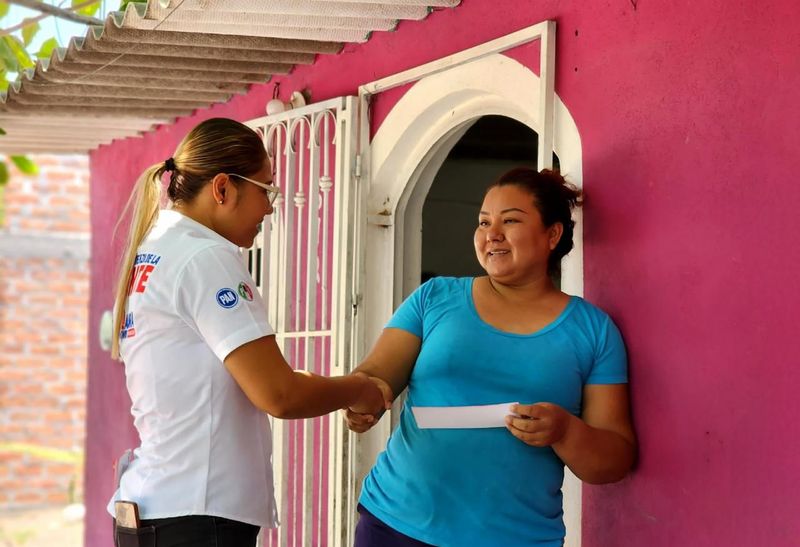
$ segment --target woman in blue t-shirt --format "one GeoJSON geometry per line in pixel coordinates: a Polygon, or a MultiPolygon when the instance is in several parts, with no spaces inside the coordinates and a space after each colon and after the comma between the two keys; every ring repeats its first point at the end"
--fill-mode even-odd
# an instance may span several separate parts
{"type": "MultiPolygon", "coordinates": [[[[562,293],[552,282],[562,259],[573,247],[572,209],[580,203],[580,193],[555,172],[518,168],[505,174],[489,187],[480,210],[474,243],[478,260],[488,275],[476,278],[434,278],[419,287],[397,310],[358,371],[386,380],[396,394],[409,387],[400,423],[365,480],[360,501],[355,547],[383,547],[433,545],[440,547],[491,546],[562,546],[565,534],[561,493],[564,464],[585,482],[596,484],[618,481],[632,468],[637,446],[630,418],[625,348],[617,328],[604,312],[580,298],[562,293]],[[453,407],[507,403],[519,400],[520,404],[509,404],[505,427],[421,428],[411,409],[415,407],[453,407]]],[[[349,428],[357,432],[367,431],[381,417],[345,411],[349,428]]]]}

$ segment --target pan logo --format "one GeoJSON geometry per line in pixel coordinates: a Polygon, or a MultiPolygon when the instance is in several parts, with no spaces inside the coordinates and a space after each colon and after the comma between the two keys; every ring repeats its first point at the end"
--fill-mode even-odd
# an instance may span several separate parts
{"type": "Polygon", "coordinates": [[[223,308],[228,309],[233,308],[239,302],[239,298],[236,292],[229,288],[224,288],[219,290],[216,294],[216,300],[219,305],[223,308]]]}

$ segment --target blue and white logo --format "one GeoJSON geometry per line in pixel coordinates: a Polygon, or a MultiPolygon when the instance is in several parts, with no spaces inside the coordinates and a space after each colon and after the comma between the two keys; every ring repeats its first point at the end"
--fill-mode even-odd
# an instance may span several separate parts
{"type": "Polygon", "coordinates": [[[227,309],[232,308],[238,304],[239,298],[236,292],[229,288],[224,288],[219,290],[216,294],[216,300],[219,305],[223,308],[227,309]]]}

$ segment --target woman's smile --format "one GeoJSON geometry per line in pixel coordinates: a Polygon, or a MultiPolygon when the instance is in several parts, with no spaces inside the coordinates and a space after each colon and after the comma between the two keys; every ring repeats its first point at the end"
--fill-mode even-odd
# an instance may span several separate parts
{"type": "Polygon", "coordinates": [[[511,251],[506,249],[494,249],[496,250],[491,250],[486,253],[490,257],[501,257],[510,254],[511,251]]]}

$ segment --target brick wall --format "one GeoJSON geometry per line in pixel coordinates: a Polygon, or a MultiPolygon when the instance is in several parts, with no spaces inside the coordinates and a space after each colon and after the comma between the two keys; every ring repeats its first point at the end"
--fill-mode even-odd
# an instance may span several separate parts
{"type": "Polygon", "coordinates": [[[26,177],[13,170],[5,194],[5,223],[0,229],[0,510],[60,504],[82,500],[87,347],[87,321],[89,290],[89,209],[88,158],[81,156],[35,156],[34,160],[41,168],[38,176],[26,177]]]}

